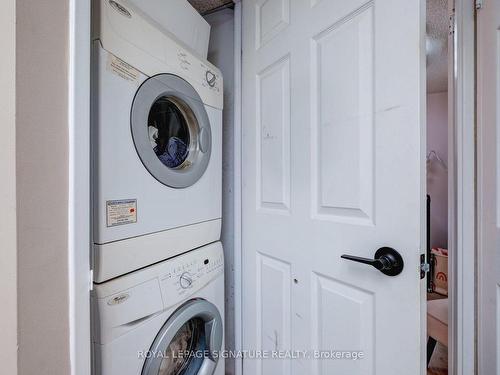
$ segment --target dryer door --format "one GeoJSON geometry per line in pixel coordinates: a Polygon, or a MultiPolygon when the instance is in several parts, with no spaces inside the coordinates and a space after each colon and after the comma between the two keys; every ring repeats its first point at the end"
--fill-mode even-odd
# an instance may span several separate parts
{"type": "Polygon", "coordinates": [[[179,308],[165,323],[155,339],[150,350],[151,354],[143,366],[142,375],[212,375],[216,368],[218,358],[212,352],[221,350],[223,329],[220,313],[214,305],[204,299],[196,299],[188,302],[179,308]]]}
{"type": "Polygon", "coordinates": [[[133,140],[140,159],[146,168],[157,180],[166,185],[175,188],[185,188],[191,186],[199,180],[207,168],[211,152],[211,131],[208,116],[200,97],[196,91],[188,82],[172,74],[161,74],[152,77],[145,81],[139,88],[133,101],[131,113],[131,127],[133,140]]]}

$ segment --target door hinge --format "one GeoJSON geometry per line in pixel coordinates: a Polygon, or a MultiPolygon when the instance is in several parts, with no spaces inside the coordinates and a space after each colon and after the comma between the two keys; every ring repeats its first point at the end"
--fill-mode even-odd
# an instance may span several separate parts
{"type": "Polygon", "coordinates": [[[425,254],[421,254],[420,259],[421,263],[420,266],[420,279],[424,279],[427,273],[430,271],[430,267],[429,263],[426,262],[426,258],[425,254]]]}
{"type": "Polygon", "coordinates": [[[483,6],[483,0],[475,0],[475,9],[478,10],[482,8],[483,6]]]}
{"type": "Polygon", "coordinates": [[[93,289],[93,269],[90,269],[89,276],[89,290],[92,291],[93,289]]]}

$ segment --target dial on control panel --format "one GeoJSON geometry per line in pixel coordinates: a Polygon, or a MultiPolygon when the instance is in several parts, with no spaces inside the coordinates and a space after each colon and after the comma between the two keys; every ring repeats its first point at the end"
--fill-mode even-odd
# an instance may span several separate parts
{"type": "Polygon", "coordinates": [[[216,79],[216,75],[209,70],[207,70],[206,73],[206,80],[208,84],[210,87],[214,87],[215,85],[216,79]]]}
{"type": "Polygon", "coordinates": [[[191,276],[188,272],[183,272],[185,273],[182,273],[179,279],[180,286],[184,289],[187,289],[191,287],[193,282],[193,280],[191,276]]]}

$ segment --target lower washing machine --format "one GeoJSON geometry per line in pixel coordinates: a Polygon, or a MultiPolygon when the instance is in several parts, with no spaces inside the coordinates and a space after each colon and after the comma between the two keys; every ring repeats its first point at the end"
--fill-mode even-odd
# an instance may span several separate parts
{"type": "Polygon", "coordinates": [[[224,260],[221,243],[217,242],[176,257],[95,286],[92,292],[93,324],[93,366],[95,375],[224,375],[224,360],[220,354],[224,347],[223,319],[224,315],[224,260]]]}

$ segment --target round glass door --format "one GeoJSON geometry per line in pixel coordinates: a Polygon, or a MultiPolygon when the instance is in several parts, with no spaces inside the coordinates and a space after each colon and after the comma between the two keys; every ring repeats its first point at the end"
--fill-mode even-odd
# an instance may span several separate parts
{"type": "Polygon", "coordinates": [[[190,153],[191,139],[196,139],[198,134],[198,126],[192,113],[188,114],[182,110],[178,99],[162,96],[154,102],[149,113],[148,120],[148,132],[153,150],[159,159],[166,167],[174,169],[183,167],[190,153]]]}
{"type": "Polygon", "coordinates": [[[187,322],[181,327],[167,347],[165,351],[165,355],[160,364],[158,375],[168,375],[185,374],[188,369],[192,370],[189,372],[196,374],[201,366],[202,362],[200,358],[196,358],[198,353],[201,353],[206,350],[206,340],[204,332],[204,324],[202,320],[198,318],[193,318],[187,322]]]}
{"type": "Polygon", "coordinates": [[[163,326],[152,344],[150,351],[152,355],[144,363],[142,375],[212,375],[216,368],[218,358],[213,356],[213,352],[221,350],[223,329],[221,317],[216,307],[212,304],[205,300],[197,299],[188,302],[179,308],[167,321],[163,326]]]}
{"type": "Polygon", "coordinates": [[[140,159],[148,171],[159,181],[168,186],[176,188],[184,188],[190,186],[200,179],[208,166],[211,150],[211,131],[207,113],[199,95],[190,84],[178,77],[170,74],[161,74],[150,78],[141,85],[134,99],[131,114],[131,127],[133,140],[140,159]]]}

